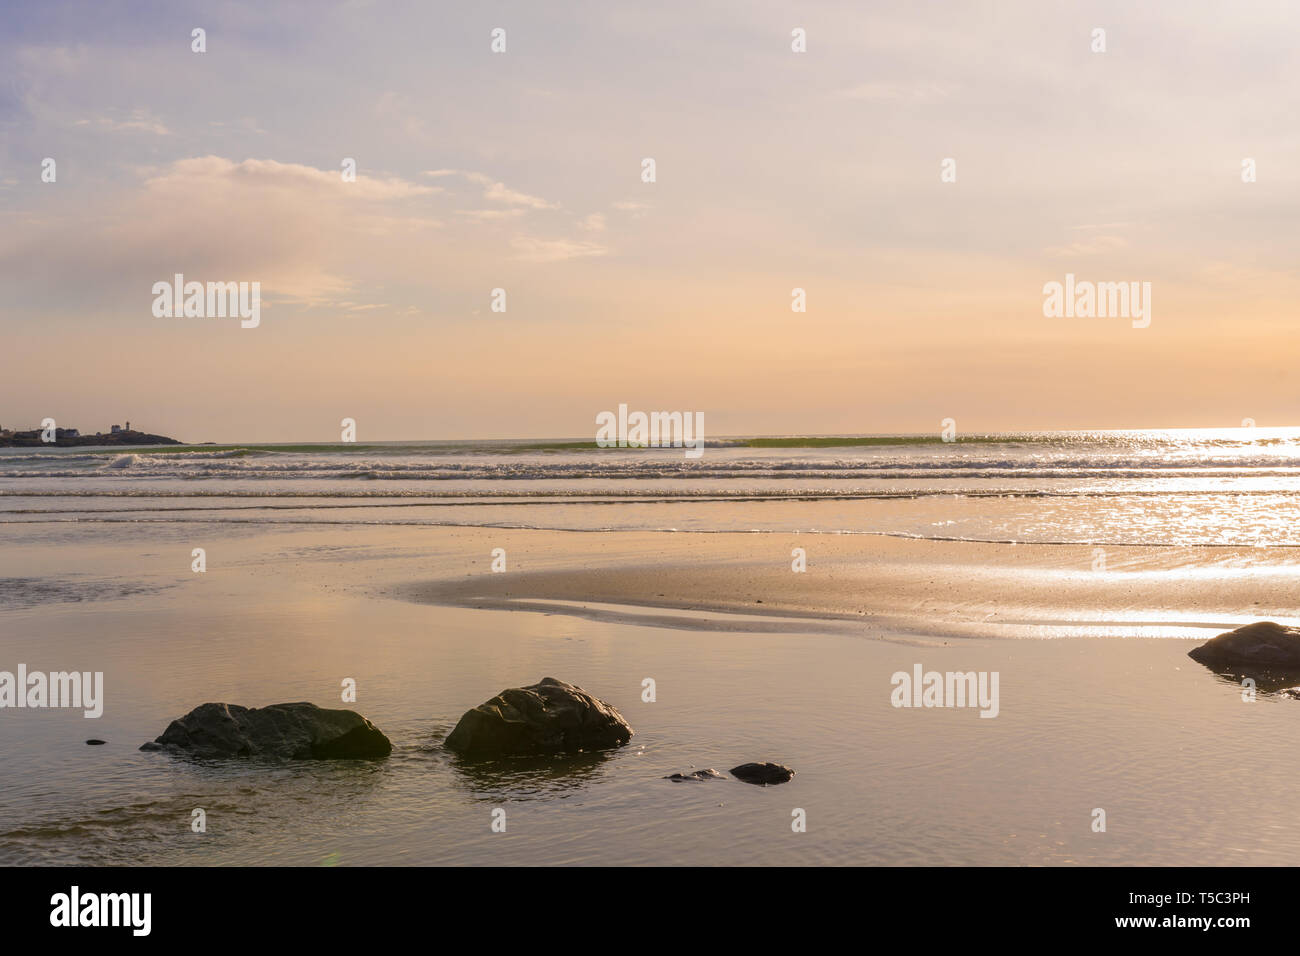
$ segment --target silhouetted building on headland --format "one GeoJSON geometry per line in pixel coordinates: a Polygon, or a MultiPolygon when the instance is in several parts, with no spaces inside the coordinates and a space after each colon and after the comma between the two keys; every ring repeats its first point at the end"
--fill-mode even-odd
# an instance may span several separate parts
{"type": "Polygon", "coordinates": [[[98,433],[83,436],[77,428],[53,428],[53,441],[46,440],[50,433],[48,428],[30,428],[8,431],[0,428],[0,447],[39,447],[77,445],[87,446],[106,445],[176,445],[184,443],[174,438],[133,431],[128,420],[125,427],[113,423],[109,434],[98,433]]]}

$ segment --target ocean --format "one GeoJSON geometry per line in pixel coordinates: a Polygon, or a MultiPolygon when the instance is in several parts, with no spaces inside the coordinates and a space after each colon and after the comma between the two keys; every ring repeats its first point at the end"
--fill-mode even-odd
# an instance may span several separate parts
{"type": "Polygon", "coordinates": [[[1294,521],[1300,484],[1300,429],[1239,428],[1036,433],[971,436],[949,443],[932,436],[860,436],[849,446],[818,447],[823,437],[713,440],[698,460],[677,449],[598,449],[581,442],[398,442],[358,445],[243,445],[107,451],[82,448],[0,450],[0,522],[104,521],[410,524],[596,531],[788,532],[881,534],[970,541],[1190,546],[1300,546],[1300,522],[1294,521]]]}

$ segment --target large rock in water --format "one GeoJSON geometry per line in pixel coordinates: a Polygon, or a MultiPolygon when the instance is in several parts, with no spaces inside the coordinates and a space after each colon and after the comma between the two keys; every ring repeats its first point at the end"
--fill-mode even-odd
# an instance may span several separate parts
{"type": "Polygon", "coordinates": [[[773,785],[788,782],[795,775],[794,771],[785,766],[768,762],[745,763],[733,768],[729,771],[734,777],[747,783],[762,785],[773,785]]]}
{"type": "Polygon", "coordinates": [[[250,708],[222,703],[205,703],[170,724],[161,736],[141,746],[141,750],[170,750],[200,757],[274,757],[304,759],[383,758],[391,753],[391,741],[366,718],[350,710],[322,709],[311,703],[297,702],[250,708]]]}
{"type": "Polygon", "coordinates": [[[547,676],[533,686],[508,689],[464,714],[444,743],[449,749],[468,756],[523,755],[563,753],[611,748],[627,743],[634,731],[615,708],[574,686],[547,676]]]}
{"type": "Polygon", "coordinates": [[[1189,652],[1189,657],[1221,673],[1230,672],[1251,676],[1283,675],[1300,673],[1300,629],[1263,620],[1220,635],[1189,652]]]}

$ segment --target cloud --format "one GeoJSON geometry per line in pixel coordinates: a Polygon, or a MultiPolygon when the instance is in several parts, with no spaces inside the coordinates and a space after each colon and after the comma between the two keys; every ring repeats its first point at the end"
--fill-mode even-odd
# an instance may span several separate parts
{"type": "Polygon", "coordinates": [[[1066,245],[1050,247],[1045,250],[1047,255],[1058,257],[1065,257],[1095,255],[1116,251],[1128,247],[1129,243],[1127,239],[1121,236],[1105,234],[1099,234],[1080,239],[1066,245]]]}
{"type": "Polygon", "coordinates": [[[554,263],[610,255],[606,245],[595,240],[604,224],[603,214],[560,218],[569,227],[556,234],[516,233],[517,224],[540,208],[558,207],[510,189],[480,173],[440,187],[395,176],[359,174],[354,182],[345,182],[340,170],[263,158],[236,159],[208,154],[135,170],[135,182],[88,197],[51,191],[38,213],[0,212],[0,282],[14,286],[11,307],[55,301],[68,310],[107,312],[151,323],[149,289],[179,272],[192,281],[257,281],[265,304],[355,315],[391,314],[447,295],[447,287],[483,263],[510,257],[521,262],[554,263]],[[492,206],[441,211],[437,204],[481,192],[498,200],[492,206]]]}
{"type": "Polygon", "coordinates": [[[341,171],[322,170],[310,166],[271,160],[247,159],[237,163],[221,157],[210,155],[177,161],[145,181],[145,188],[169,193],[236,186],[253,190],[291,190],[325,199],[389,200],[427,195],[440,191],[439,187],[419,185],[395,177],[377,178],[358,173],[355,182],[344,181],[341,171]]]}
{"type": "Polygon", "coordinates": [[[504,209],[457,210],[456,214],[468,220],[480,222],[486,222],[508,220],[519,218],[526,214],[526,210],[521,208],[504,209]]]}
{"type": "Polygon", "coordinates": [[[644,201],[634,200],[627,200],[623,201],[616,201],[611,205],[615,210],[637,213],[654,207],[653,204],[644,201]]]}
{"type": "Polygon", "coordinates": [[[137,109],[130,112],[126,118],[116,118],[112,116],[101,116],[90,119],[79,119],[74,125],[80,126],[93,125],[111,132],[145,132],[161,136],[171,135],[171,131],[161,120],[146,109],[137,109]]]}
{"type": "Polygon", "coordinates": [[[485,219],[504,218],[517,215],[524,210],[556,210],[561,208],[560,204],[507,187],[504,183],[485,173],[447,168],[422,171],[421,176],[433,178],[444,178],[460,176],[469,182],[482,187],[482,198],[486,201],[520,208],[518,212],[513,211],[494,215],[490,210],[463,211],[464,215],[485,219]]]}
{"type": "Polygon", "coordinates": [[[871,101],[936,101],[950,97],[952,90],[947,87],[934,84],[904,85],[882,82],[870,82],[837,91],[834,95],[838,98],[871,101]]]}
{"type": "Polygon", "coordinates": [[[200,281],[260,281],[264,300],[319,304],[359,299],[352,291],[393,262],[412,255],[411,249],[440,227],[420,200],[439,190],[393,177],[358,176],[356,182],[344,182],[340,171],[266,159],[233,160],[213,155],[178,160],[143,172],[140,184],[106,195],[84,207],[77,198],[43,210],[40,218],[18,231],[0,227],[0,274],[25,279],[25,288],[41,299],[57,294],[41,288],[42,282],[62,291],[60,302],[89,293],[104,307],[116,298],[129,306],[149,283],[179,272],[200,281]]]}
{"type": "Polygon", "coordinates": [[[268,131],[260,126],[253,117],[242,117],[233,122],[229,122],[221,120],[209,120],[208,126],[220,129],[235,129],[262,135],[266,135],[268,131]]]}
{"type": "Polygon", "coordinates": [[[484,174],[475,172],[465,173],[467,179],[484,187],[483,194],[484,200],[535,209],[559,209],[558,204],[514,190],[484,174]]]}
{"type": "Polygon", "coordinates": [[[513,239],[511,244],[518,254],[517,258],[524,261],[541,262],[553,262],[579,258],[607,255],[608,251],[605,247],[593,242],[564,239],[544,239],[528,236],[518,236],[513,239]]]}

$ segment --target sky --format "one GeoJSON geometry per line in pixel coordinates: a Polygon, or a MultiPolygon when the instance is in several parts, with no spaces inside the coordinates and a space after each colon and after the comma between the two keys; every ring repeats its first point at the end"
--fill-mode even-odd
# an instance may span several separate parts
{"type": "Polygon", "coordinates": [[[707,435],[938,432],[948,417],[960,431],[1298,424],[1300,154],[1300,5],[1283,2],[655,2],[98,2],[8,0],[0,12],[0,426],[34,426],[47,417],[87,432],[119,423],[189,441],[332,441],[351,417],[359,440],[589,436],[605,409],[703,411],[707,435]],[[152,287],[179,272],[191,281],[258,281],[263,305],[256,329],[221,317],[155,317],[152,287]],[[1151,283],[1151,324],[1139,329],[1126,317],[1044,316],[1045,283],[1076,281],[1151,283]],[[805,290],[806,312],[791,311],[793,289],[805,290]],[[505,289],[506,312],[492,311],[493,289],[505,289]],[[205,30],[206,52],[193,52],[193,29],[205,30]],[[643,182],[643,159],[655,160],[655,181],[643,182]]]}

